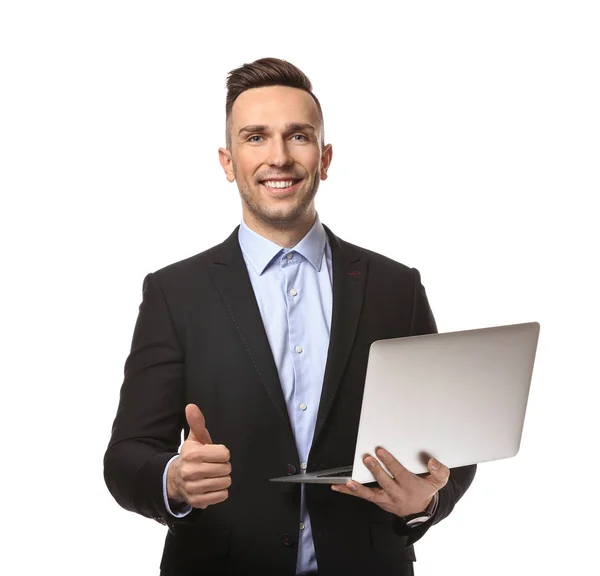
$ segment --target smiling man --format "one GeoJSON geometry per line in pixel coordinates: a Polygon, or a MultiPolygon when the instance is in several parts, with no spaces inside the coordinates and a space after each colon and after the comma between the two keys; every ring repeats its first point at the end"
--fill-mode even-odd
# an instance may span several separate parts
{"type": "Polygon", "coordinates": [[[301,240],[312,227],[316,216],[314,200],[321,179],[325,179],[332,156],[332,145],[323,146],[323,120],[319,105],[309,92],[294,87],[282,86],[267,86],[245,90],[231,102],[228,116],[228,148],[219,150],[221,164],[230,182],[236,181],[241,196],[244,222],[250,229],[284,247],[291,247],[301,240]]]}
{"type": "Polygon", "coordinates": [[[269,483],[273,477],[347,465],[353,459],[369,346],[374,340],[436,332],[436,327],[418,271],[341,240],[319,221],[314,198],[332,163],[332,146],[325,145],[323,113],[307,77],[291,63],[267,57],[230,72],[226,105],[226,148],[219,149],[219,158],[228,181],[237,183],[242,203],[242,221],[227,240],[209,250],[147,276],[111,439],[105,455],[105,478],[112,495],[125,508],[169,525],[161,567],[163,576],[202,574],[219,575],[413,575],[414,543],[449,514],[474,479],[475,465],[451,470],[431,459],[427,475],[415,477],[384,449],[376,454],[393,474],[391,478],[371,455],[364,458],[379,484],[373,488],[352,481],[341,487],[269,483]]]}

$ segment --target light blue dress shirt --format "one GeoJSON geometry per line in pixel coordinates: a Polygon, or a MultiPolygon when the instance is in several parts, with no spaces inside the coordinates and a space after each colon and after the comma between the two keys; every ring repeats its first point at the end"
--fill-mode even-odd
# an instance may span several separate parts
{"type": "MultiPolygon", "coordinates": [[[[314,226],[294,248],[284,249],[249,229],[242,219],[238,235],[239,241],[277,369],[296,443],[301,468],[305,470],[314,434],[324,375],[330,336],[333,298],[331,250],[326,233],[317,215],[314,226]]],[[[317,566],[310,520],[306,505],[304,489],[302,484],[297,566],[297,575],[317,570],[317,566]]],[[[166,479],[168,462],[163,479],[163,492],[167,508],[175,517],[185,516],[192,508],[176,511],[171,510],[166,493],[166,479]]]]}

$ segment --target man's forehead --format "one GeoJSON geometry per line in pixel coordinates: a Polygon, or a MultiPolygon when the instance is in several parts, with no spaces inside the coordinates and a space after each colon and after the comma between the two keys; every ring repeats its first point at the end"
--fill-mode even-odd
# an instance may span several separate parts
{"type": "Polygon", "coordinates": [[[266,125],[273,124],[307,123],[316,126],[319,121],[318,109],[315,101],[309,93],[300,89],[282,86],[271,86],[267,87],[255,88],[243,92],[234,102],[232,110],[232,121],[235,125],[258,124],[266,125]]]}

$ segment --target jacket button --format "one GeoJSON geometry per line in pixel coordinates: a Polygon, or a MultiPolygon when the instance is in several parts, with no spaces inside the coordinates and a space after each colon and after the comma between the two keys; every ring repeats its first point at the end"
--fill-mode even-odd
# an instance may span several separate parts
{"type": "Polygon", "coordinates": [[[295,543],[295,539],[291,534],[285,533],[287,534],[284,534],[282,539],[285,546],[290,547],[294,545],[295,543]]]}
{"type": "Polygon", "coordinates": [[[290,464],[288,464],[287,467],[287,475],[292,475],[296,474],[296,468],[294,465],[290,464]]]}

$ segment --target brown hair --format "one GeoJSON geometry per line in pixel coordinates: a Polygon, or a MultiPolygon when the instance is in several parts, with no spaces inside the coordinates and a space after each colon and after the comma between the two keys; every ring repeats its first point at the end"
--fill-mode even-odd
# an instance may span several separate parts
{"type": "Polygon", "coordinates": [[[235,101],[244,91],[255,88],[270,86],[284,86],[301,89],[309,93],[316,103],[322,130],[322,139],[324,143],[324,130],[323,115],[320,103],[312,91],[312,85],[308,77],[298,68],[289,62],[275,58],[262,58],[250,64],[246,64],[229,72],[226,82],[227,93],[226,100],[226,133],[227,147],[231,148],[230,120],[232,108],[235,101]]]}

